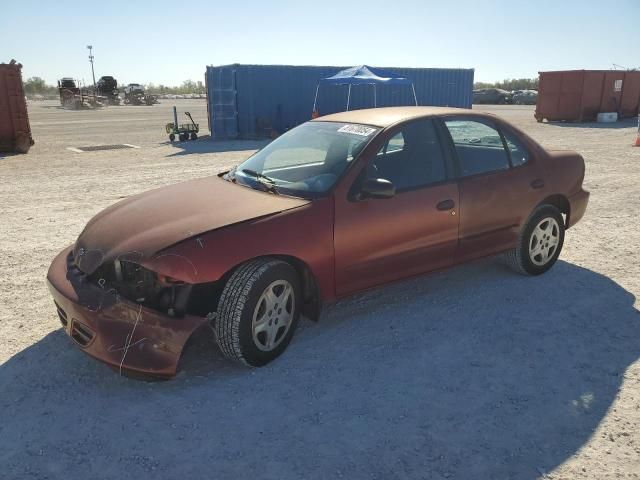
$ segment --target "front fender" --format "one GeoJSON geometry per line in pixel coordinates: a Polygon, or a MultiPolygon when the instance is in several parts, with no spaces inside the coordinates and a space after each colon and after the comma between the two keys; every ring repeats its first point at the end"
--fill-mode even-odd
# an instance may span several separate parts
{"type": "Polygon", "coordinates": [[[142,261],[143,266],[159,274],[192,284],[218,281],[228,272],[238,265],[257,257],[273,255],[294,257],[308,265],[317,282],[320,298],[325,301],[335,298],[334,273],[333,224],[334,219],[332,198],[324,198],[315,200],[304,206],[277,214],[232,225],[189,238],[162,250],[155,255],[142,261]]]}

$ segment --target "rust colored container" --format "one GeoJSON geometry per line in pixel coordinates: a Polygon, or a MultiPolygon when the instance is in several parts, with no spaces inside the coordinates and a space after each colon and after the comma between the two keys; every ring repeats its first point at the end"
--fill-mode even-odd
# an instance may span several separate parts
{"type": "Polygon", "coordinates": [[[21,72],[22,65],[13,60],[8,64],[0,64],[0,152],[10,152],[27,153],[33,142],[27,111],[26,101],[23,88],[21,72]]]}
{"type": "Polygon", "coordinates": [[[535,117],[539,122],[543,120],[594,121],[600,112],[617,112],[620,119],[638,115],[640,103],[640,72],[636,71],[577,70],[568,71],[539,72],[539,89],[535,117]]]}

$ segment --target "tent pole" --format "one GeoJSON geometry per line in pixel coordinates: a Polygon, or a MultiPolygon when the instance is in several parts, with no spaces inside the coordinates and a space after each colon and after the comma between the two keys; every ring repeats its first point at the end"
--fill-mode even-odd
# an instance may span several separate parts
{"type": "Polygon", "coordinates": [[[348,89],[347,107],[347,112],[349,109],[350,100],[351,90],[351,84],[349,84],[348,89]]]}
{"type": "Polygon", "coordinates": [[[316,111],[317,101],[319,88],[319,84],[318,82],[316,89],[315,96],[314,100],[313,109],[312,111],[314,112],[316,111]]]}
{"type": "Polygon", "coordinates": [[[376,89],[376,85],[375,83],[373,84],[374,90],[374,108],[378,107],[377,106],[377,100],[376,89]]]}
{"type": "Polygon", "coordinates": [[[415,106],[418,106],[417,96],[416,95],[414,84],[412,82],[412,88],[415,104],[415,106]]]}

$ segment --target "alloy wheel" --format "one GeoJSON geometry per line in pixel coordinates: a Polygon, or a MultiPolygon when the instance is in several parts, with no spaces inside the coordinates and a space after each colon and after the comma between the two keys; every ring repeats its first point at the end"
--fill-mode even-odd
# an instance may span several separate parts
{"type": "Polygon", "coordinates": [[[263,351],[270,351],[276,348],[286,336],[292,322],[295,309],[295,297],[292,285],[287,280],[278,280],[271,283],[262,293],[256,305],[253,316],[252,327],[252,335],[254,343],[257,348],[263,351]]]}
{"type": "Polygon", "coordinates": [[[541,220],[534,229],[529,240],[529,257],[532,263],[538,266],[544,266],[552,259],[557,249],[559,242],[560,228],[557,222],[554,218],[548,217],[541,220]]]}

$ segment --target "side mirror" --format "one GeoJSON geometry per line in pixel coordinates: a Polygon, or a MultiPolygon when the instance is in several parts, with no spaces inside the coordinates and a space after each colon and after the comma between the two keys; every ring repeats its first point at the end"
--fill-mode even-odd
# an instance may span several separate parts
{"type": "Polygon", "coordinates": [[[359,199],[371,198],[376,199],[385,199],[393,197],[396,193],[394,184],[388,180],[380,178],[372,178],[365,180],[360,190],[359,199]]]}

